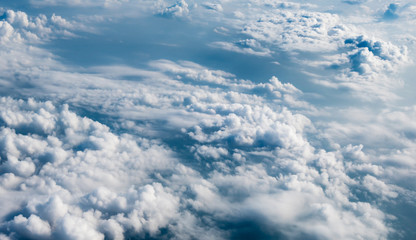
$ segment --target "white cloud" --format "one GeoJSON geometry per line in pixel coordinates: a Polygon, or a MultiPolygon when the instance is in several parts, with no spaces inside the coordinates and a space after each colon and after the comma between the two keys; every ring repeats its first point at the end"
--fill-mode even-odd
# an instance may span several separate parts
{"type": "MultiPolygon", "coordinates": [[[[414,108],[388,109],[379,114],[330,109],[328,115],[318,115],[321,119],[309,118],[305,115],[317,109],[303,99],[303,92],[290,83],[281,82],[276,76],[260,82],[239,79],[232,73],[203,66],[192,61],[154,60],[142,69],[119,65],[104,66],[80,69],[59,63],[54,56],[44,49],[31,46],[27,33],[30,24],[52,29],[43,40],[51,39],[59,28],[71,29],[71,22],[52,14],[51,19],[38,16],[39,20],[29,17],[26,28],[25,14],[13,11],[13,20],[1,20],[1,40],[9,44],[0,46],[2,78],[0,82],[3,96],[10,95],[29,100],[17,100],[7,97],[0,98],[0,189],[2,204],[0,208],[0,238],[93,239],[141,237],[190,239],[194,238],[225,239],[245,233],[239,226],[253,226],[253,233],[291,238],[348,239],[387,239],[393,231],[390,208],[404,196],[413,196],[415,186],[409,180],[416,170],[414,160],[414,108]],[[345,122],[335,118],[339,114],[345,122]]],[[[274,51],[282,46],[284,50],[318,54],[324,50],[328,59],[346,65],[340,66],[347,77],[334,85],[351,84],[350,88],[362,92],[359,83],[368,82],[373,71],[392,72],[409,57],[404,49],[375,38],[361,37],[344,25],[338,15],[308,11],[314,6],[267,1],[266,8],[279,7],[261,18],[265,21],[256,22],[258,15],[245,15],[249,28],[240,45],[266,52],[265,45],[274,51]],[[273,29],[287,34],[280,38],[273,29]]],[[[173,16],[192,15],[186,2],[180,2],[167,10],[173,16]]],[[[389,83],[381,81],[368,83],[367,92],[373,87],[389,83]]],[[[222,1],[223,13],[232,2],[222,1]]],[[[228,38],[221,43],[237,41],[228,38]]],[[[239,25],[240,19],[229,26],[239,25]]],[[[108,4],[124,4],[118,1],[108,4]]]]}
{"type": "MultiPolygon", "coordinates": [[[[160,235],[162,227],[179,234],[176,223],[184,215],[191,214],[194,210],[200,213],[211,214],[212,228],[217,228],[215,222],[239,217],[238,212],[248,208],[262,216],[263,221],[278,225],[284,229],[293,225],[299,228],[302,233],[331,238],[335,236],[348,237],[350,233],[362,236],[385,236],[389,231],[384,224],[384,215],[376,211],[374,206],[369,206],[365,209],[378,214],[367,216],[377,225],[373,225],[359,218],[361,211],[356,212],[348,210],[356,205],[348,200],[350,192],[349,187],[356,183],[345,174],[341,156],[337,153],[327,153],[322,150],[317,154],[304,135],[311,123],[307,118],[299,114],[294,114],[284,108],[279,111],[266,107],[250,106],[254,102],[240,103],[214,102],[200,97],[190,104],[202,108],[191,110],[196,112],[210,108],[215,112],[211,121],[196,122],[195,128],[200,128],[200,132],[189,129],[197,142],[195,152],[200,156],[216,161],[209,165],[214,169],[206,180],[171,156],[171,150],[165,148],[158,143],[143,139],[134,139],[128,135],[116,135],[110,132],[108,127],[70,112],[67,107],[54,107],[50,102],[18,101],[7,98],[2,99],[2,112],[13,112],[17,121],[3,120],[4,128],[1,136],[14,140],[2,148],[6,166],[12,161],[33,163],[36,170],[20,175],[20,179],[14,180],[10,177],[18,172],[6,168],[1,171],[7,172],[9,181],[19,181],[4,190],[11,194],[16,188],[32,196],[25,208],[30,214],[35,215],[50,226],[50,236],[58,236],[62,238],[81,238],[85,236],[100,239],[106,236],[120,237],[129,233],[160,235]],[[309,222],[297,220],[307,211],[286,199],[297,198],[303,203],[326,202],[333,215],[324,215],[327,220],[316,223],[314,227],[321,227],[333,218],[345,228],[335,228],[332,232],[318,233],[307,227],[309,222]],[[244,165],[232,167],[238,154],[247,161],[244,165]],[[299,209],[290,213],[267,211],[269,207],[280,209],[299,209]],[[195,195],[187,195],[182,186],[188,186],[195,195]],[[270,154],[256,156],[255,151],[267,150],[270,154]],[[234,138],[236,145],[225,145],[229,138],[234,138]],[[310,165],[316,158],[319,171],[310,165]],[[40,131],[37,121],[47,127],[40,131]],[[73,229],[77,224],[83,224],[83,228],[73,229]],[[350,226],[340,219],[354,222],[350,226]],[[259,164],[256,158],[265,162],[259,164]],[[212,145],[205,145],[208,140],[212,145]]],[[[290,92],[300,91],[290,85],[283,85],[275,79],[275,88],[290,92]]],[[[18,209],[23,202],[7,202],[9,209],[18,209]]],[[[200,221],[190,221],[197,228],[202,226],[200,221]]],[[[7,230],[6,234],[12,234],[14,230],[7,230]]],[[[9,212],[3,209],[2,216],[9,212]]]]}
{"type": "Polygon", "coordinates": [[[311,78],[312,82],[337,89],[348,89],[353,95],[365,101],[380,100],[386,101],[399,98],[393,91],[403,86],[402,82],[397,73],[411,62],[408,52],[406,47],[395,44],[375,37],[368,29],[357,24],[349,18],[345,18],[342,14],[325,13],[317,11],[317,7],[313,6],[275,1],[264,2],[252,1],[249,13],[243,7],[236,4],[242,16],[234,18],[230,16],[224,17],[223,25],[227,30],[227,35],[235,31],[235,34],[243,34],[242,40],[220,41],[211,42],[209,46],[239,53],[251,55],[274,57],[283,52],[290,55],[294,64],[299,68],[318,76],[311,78]]]}
{"type": "Polygon", "coordinates": [[[15,12],[12,10],[8,10],[4,13],[7,21],[11,24],[15,24],[23,27],[27,27],[29,26],[29,22],[27,14],[23,12],[19,11],[15,12]]]}
{"type": "Polygon", "coordinates": [[[186,77],[198,81],[202,81],[220,84],[224,84],[226,82],[230,80],[226,79],[232,77],[235,75],[219,70],[211,70],[207,69],[200,65],[192,62],[186,61],[180,61],[179,64],[171,61],[161,59],[163,60],[151,61],[150,66],[154,67],[162,71],[170,72],[176,74],[182,74],[186,77]]]}
{"type": "MultiPolygon", "coordinates": [[[[1,131],[1,144],[2,174],[7,173],[9,180],[15,174],[23,177],[18,184],[9,184],[8,192],[12,193],[16,188],[28,194],[34,193],[32,200],[28,199],[27,208],[33,215],[28,218],[19,215],[6,225],[14,226],[7,232],[46,237],[54,236],[71,239],[82,239],[86,238],[103,239],[104,235],[98,232],[101,212],[113,214],[115,219],[127,229],[132,228],[138,232],[146,231],[157,234],[158,229],[166,225],[169,218],[176,213],[178,201],[176,197],[164,191],[160,184],[146,185],[136,191],[130,184],[145,182],[147,173],[152,174],[157,173],[151,168],[168,169],[177,164],[162,147],[154,149],[151,143],[144,140],[142,147],[127,136],[118,137],[110,133],[107,127],[86,118],[80,118],[66,108],[56,109],[49,103],[39,103],[32,100],[25,102],[2,98],[3,108],[14,108],[19,114],[35,121],[40,114],[34,111],[46,111],[53,117],[43,121],[50,121],[52,127],[45,132],[37,132],[37,127],[28,122],[6,124],[1,131]],[[86,209],[92,208],[95,212],[83,211],[73,203],[78,202],[82,206],[90,206],[86,209]],[[24,129],[24,133],[15,133],[19,128],[24,129]],[[126,191],[126,197],[117,193],[121,191],[126,191]],[[129,156],[134,152],[139,155],[135,157],[129,156]],[[127,215],[116,215],[121,212],[127,215]],[[47,195],[55,195],[48,199],[47,195]]],[[[8,208],[13,209],[23,203],[17,200],[15,203],[8,202],[8,208]]],[[[0,213],[3,218],[7,212],[0,213]]]]}
{"type": "Polygon", "coordinates": [[[223,8],[221,4],[220,3],[216,3],[206,2],[202,4],[202,6],[208,9],[216,11],[223,11],[223,8]]]}
{"type": "Polygon", "coordinates": [[[399,194],[393,190],[391,186],[389,186],[382,181],[381,181],[374,177],[369,175],[368,175],[364,177],[363,186],[367,188],[370,192],[381,196],[383,198],[396,198],[399,194]]]}
{"type": "Polygon", "coordinates": [[[205,158],[212,158],[218,160],[223,156],[227,156],[228,154],[228,153],[227,149],[223,148],[218,148],[210,146],[202,145],[204,146],[198,146],[196,149],[196,154],[197,152],[198,156],[201,156],[205,158]]]}
{"type": "Polygon", "coordinates": [[[56,230],[57,231],[56,236],[62,239],[73,239],[88,240],[86,239],[100,240],[104,239],[104,235],[96,231],[92,225],[86,220],[82,218],[69,215],[63,217],[56,230]]]}
{"type": "Polygon", "coordinates": [[[291,51],[295,50],[310,51],[317,51],[324,52],[336,50],[338,47],[340,39],[347,35],[347,31],[352,31],[348,27],[341,23],[337,15],[326,13],[313,12],[302,10],[296,11],[276,10],[265,15],[259,16],[258,20],[245,26],[242,32],[251,36],[256,39],[273,44],[284,50],[291,51]]]}
{"type": "Polygon", "coordinates": [[[19,234],[17,235],[22,238],[39,238],[41,239],[50,237],[51,233],[51,228],[48,223],[44,221],[37,216],[35,215],[30,215],[29,219],[21,215],[17,215],[19,216],[14,217],[12,221],[9,223],[9,227],[15,232],[19,234]]]}
{"type": "Polygon", "coordinates": [[[270,56],[273,52],[266,48],[263,48],[256,40],[252,39],[247,39],[245,40],[241,40],[235,43],[221,42],[214,42],[209,45],[212,47],[220,48],[222,49],[239,53],[254,55],[259,56],[270,56]]]}
{"type": "Polygon", "coordinates": [[[181,17],[185,16],[189,14],[189,10],[187,2],[184,0],[179,0],[174,4],[161,10],[160,14],[161,16],[172,17],[181,17]]]}
{"type": "Polygon", "coordinates": [[[49,19],[46,15],[42,14],[35,17],[29,16],[24,12],[20,11],[16,11],[8,9],[3,14],[1,24],[3,35],[2,39],[17,42],[25,41],[35,43],[44,42],[57,37],[72,37],[76,35],[72,31],[88,31],[88,28],[82,24],[74,21],[67,20],[60,16],[53,14],[49,19]]]}

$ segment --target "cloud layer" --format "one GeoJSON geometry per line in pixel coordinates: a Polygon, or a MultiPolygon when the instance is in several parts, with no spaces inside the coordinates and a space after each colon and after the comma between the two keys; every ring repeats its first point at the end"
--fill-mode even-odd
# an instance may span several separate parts
{"type": "MultiPolygon", "coordinates": [[[[72,18],[57,14],[33,15],[17,10],[4,10],[0,23],[0,87],[0,239],[128,239],[132,238],[183,239],[240,239],[244,238],[325,239],[373,239],[404,238],[412,236],[415,187],[411,180],[416,170],[414,162],[416,127],[413,120],[416,115],[415,106],[394,106],[398,97],[395,90],[405,82],[395,75],[413,60],[407,46],[400,46],[346,21],[340,13],[324,11],[323,6],[281,1],[210,1],[202,3],[181,0],[149,2],[111,1],[106,2],[30,1],[41,9],[64,4],[82,12],[94,5],[102,11],[95,26],[82,15],[72,18]],[[68,64],[49,44],[60,39],[81,41],[93,35],[105,36],[105,25],[120,20],[175,22],[179,26],[204,23],[212,32],[212,36],[196,30],[189,35],[200,41],[201,47],[221,52],[210,66],[209,56],[200,57],[198,61],[176,58],[167,51],[161,59],[157,53],[147,62],[125,64],[115,61],[106,65],[80,66],[68,64]],[[226,71],[225,61],[231,52],[240,61],[279,62],[277,74],[263,79],[241,79],[239,72],[226,71]],[[338,104],[339,98],[320,92],[322,85],[352,99],[359,97],[360,105],[338,104]],[[289,70],[294,74],[301,72],[308,78],[298,80],[299,85],[284,81],[289,70]],[[122,17],[113,12],[111,6],[120,9],[140,10],[140,16],[129,15],[122,17]],[[317,92],[302,92],[302,81],[318,84],[317,92]],[[314,104],[309,99],[323,99],[325,105],[314,104]],[[380,106],[373,106],[374,99],[381,100],[380,106]]],[[[396,15],[388,21],[400,21],[411,7],[385,7],[374,18],[396,15]]],[[[171,51],[189,51],[188,45],[170,44],[171,51]]],[[[343,1],[350,7],[365,5],[367,1],[343,1]]],[[[120,34],[120,42],[132,40],[120,34]]],[[[161,39],[149,39],[149,47],[161,39]]],[[[174,28],[166,34],[181,30],[174,28]]]]}
{"type": "MultiPolygon", "coordinates": [[[[309,144],[303,133],[310,123],[304,116],[294,115],[285,108],[275,113],[266,107],[254,108],[245,104],[206,104],[206,108],[211,109],[212,123],[204,121],[182,132],[193,139],[185,150],[195,156],[182,163],[171,148],[157,141],[125,134],[115,136],[106,126],[87,118],[83,118],[68,110],[67,106],[56,107],[49,102],[23,101],[3,97],[1,113],[3,124],[1,133],[2,187],[3,196],[15,196],[14,200],[6,198],[0,215],[6,220],[1,226],[2,231],[12,238],[34,237],[53,238],[120,238],[135,235],[163,236],[163,228],[168,230],[167,234],[181,238],[196,236],[180,228],[195,229],[205,233],[204,221],[210,221],[209,229],[214,228],[220,237],[239,233],[241,229],[218,229],[217,223],[225,221],[232,225],[247,218],[250,224],[278,225],[279,232],[271,231],[270,236],[280,234],[298,236],[288,229],[295,228],[302,234],[315,235],[330,239],[334,237],[351,238],[356,235],[369,238],[385,237],[390,229],[385,224],[385,214],[369,203],[349,200],[352,193],[350,189],[355,185],[362,186],[388,199],[397,197],[397,193],[375,177],[368,174],[362,181],[353,179],[346,174],[343,151],[351,152],[347,149],[330,152],[316,149],[309,144]],[[332,231],[315,232],[328,224],[333,224],[332,231]],[[190,222],[181,222],[183,217],[190,218],[190,222]]],[[[361,164],[352,162],[349,167],[360,168],[361,164]]],[[[192,106],[204,104],[196,102],[192,106]]]]}

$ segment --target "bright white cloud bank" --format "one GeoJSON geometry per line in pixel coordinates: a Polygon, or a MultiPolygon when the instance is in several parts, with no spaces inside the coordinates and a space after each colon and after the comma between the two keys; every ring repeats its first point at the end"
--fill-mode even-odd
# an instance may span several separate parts
{"type": "Polygon", "coordinates": [[[200,112],[192,107],[202,105],[212,120],[207,122],[207,118],[185,132],[195,141],[189,152],[195,155],[188,160],[201,163],[182,163],[179,157],[167,146],[157,141],[138,138],[128,134],[114,135],[106,126],[70,112],[66,105],[58,107],[48,102],[25,101],[2,98],[1,117],[4,125],[1,132],[2,162],[1,175],[3,203],[1,214],[6,219],[1,226],[1,230],[13,238],[22,238],[26,236],[53,238],[119,238],[123,236],[149,234],[156,237],[164,228],[178,238],[191,238],[208,231],[216,230],[218,236],[227,237],[227,229],[217,229],[215,221],[252,221],[255,225],[271,224],[271,234],[286,234],[301,237],[288,230],[296,227],[298,234],[317,235],[327,239],[335,237],[350,238],[357,236],[368,238],[385,237],[389,230],[384,221],[386,217],[384,213],[367,202],[352,201],[351,187],[361,185],[387,199],[397,197],[397,193],[390,187],[369,173],[362,179],[354,179],[346,174],[346,164],[351,169],[364,167],[377,169],[376,165],[361,163],[359,159],[344,160],[343,154],[361,150],[353,147],[330,152],[316,149],[310,145],[304,135],[304,130],[311,124],[307,118],[284,109],[277,111],[265,106],[259,107],[234,102],[208,103],[202,99],[188,105],[188,112],[200,112]],[[199,165],[206,177],[189,167],[199,165]],[[193,229],[199,233],[188,232],[182,228],[193,229]],[[14,218],[8,215],[14,211],[14,218]]]}
{"type": "MultiPolygon", "coordinates": [[[[277,1],[219,1],[202,3],[182,0],[177,2],[163,2],[136,4],[132,1],[106,1],[105,5],[91,1],[31,1],[37,7],[69,5],[78,9],[96,7],[104,12],[94,20],[104,25],[123,17],[114,12],[115,19],[102,20],[113,13],[110,6],[120,9],[152,9],[146,18],[141,15],[140,21],[159,20],[212,25],[211,31],[222,38],[205,39],[201,46],[226,53],[278,62],[281,54],[286,54],[293,65],[290,71],[302,71],[313,77],[304,80],[329,89],[347,89],[343,94],[350,98],[358,97],[362,106],[344,104],[340,106],[314,104],[306,100],[308,94],[331,103],[333,99],[320,92],[304,92],[295,84],[283,82],[275,75],[259,81],[239,79],[238,74],[207,66],[194,61],[172,58],[167,51],[164,58],[155,57],[140,67],[117,63],[87,67],[68,65],[48,48],[48,43],[64,38],[77,39],[88,38],[82,33],[97,34],[104,30],[90,26],[92,20],[83,16],[69,20],[57,14],[31,16],[19,10],[5,10],[0,25],[0,94],[0,239],[280,239],[382,239],[411,237],[416,186],[411,180],[416,172],[414,157],[416,146],[415,106],[394,106],[399,97],[395,91],[405,82],[394,74],[411,62],[408,46],[400,46],[378,36],[370,37],[367,30],[352,25],[356,15],[345,21],[335,13],[320,11],[321,6],[277,1]],[[373,99],[382,100],[378,108],[372,108],[373,99]]],[[[403,9],[388,5],[389,14],[400,20],[401,13],[410,11],[410,6],[403,9]]],[[[344,1],[345,6],[360,6],[367,1],[344,1]]],[[[188,48],[172,44],[171,48],[188,48]]]]}

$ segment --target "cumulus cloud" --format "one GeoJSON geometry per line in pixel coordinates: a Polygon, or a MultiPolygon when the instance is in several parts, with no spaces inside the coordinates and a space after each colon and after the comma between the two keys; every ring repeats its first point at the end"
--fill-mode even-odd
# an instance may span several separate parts
{"type": "MultiPolygon", "coordinates": [[[[99,232],[100,217],[104,213],[112,216],[127,229],[132,229],[136,232],[148,231],[152,234],[168,223],[166,219],[171,218],[177,210],[178,201],[172,194],[165,193],[161,184],[145,185],[137,191],[131,183],[144,183],[147,173],[157,173],[149,168],[163,168],[175,165],[175,160],[169,156],[169,151],[161,146],[152,147],[152,143],[144,141],[142,146],[128,136],[117,136],[110,133],[107,127],[89,119],[78,117],[64,106],[60,109],[54,108],[50,102],[40,103],[30,100],[29,102],[17,101],[7,98],[1,98],[2,106],[8,106],[16,110],[20,108],[19,116],[26,115],[26,119],[9,122],[2,117],[4,124],[1,134],[1,168],[2,178],[10,178],[14,175],[22,177],[16,184],[2,186],[2,191],[11,191],[19,190],[28,194],[34,193],[38,196],[30,200],[25,198],[27,211],[33,213],[28,218],[18,215],[1,226],[2,231],[25,236],[48,238],[55,236],[60,238],[77,239],[91,238],[102,239],[105,235],[99,232]],[[32,124],[39,121],[48,123],[50,127],[42,131],[32,124]],[[140,160],[140,156],[133,157],[127,152],[148,155],[140,160]],[[39,117],[45,112],[49,114],[49,118],[39,117]],[[116,193],[125,191],[125,196],[116,193]],[[125,211],[126,215],[116,215],[125,211]],[[128,162],[122,163],[122,157],[128,162]]],[[[14,209],[25,202],[16,201],[5,203],[9,209],[14,209]]],[[[4,217],[8,212],[2,211],[0,216],[4,217]]]]}
{"type": "Polygon", "coordinates": [[[42,220],[42,219],[35,215],[30,215],[28,219],[21,215],[17,215],[19,216],[14,217],[12,221],[9,224],[9,228],[13,229],[11,230],[15,232],[16,232],[19,237],[22,238],[26,237],[27,238],[35,238],[44,239],[50,237],[51,233],[51,228],[47,222],[42,220]]]}
{"type": "Polygon", "coordinates": [[[389,42],[372,39],[361,35],[361,36],[345,39],[344,44],[348,51],[330,58],[324,64],[328,68],[338,70],[339,74],[335,76],[336,82],[328,82],[332,80],[315,81],[318,83],[338,88],[343,87],[349,88],[353,91],[354,95],[364,100],[380,99],[386,101],[399,98],[394,93],[395,90],[403,85],[402,80],[396,76],[400,69],[408,65],[411,61],[406,47],[398,47],[389,42]]]}
{"type": "MultiPolygon", "coordinates": [[[[11,183],[2,186],[5,192],[21,191],[23,198],[19,201],[4,201],[9,209],[16,209],[16,217],[3,223],[2,232],[10,236],[18,234],[31,234],[49,238],[88,238],[100,239],[107,237],[119,238],[136,235],[163,236],[162,228],[185,237],[177,224],[184,216],[192,216],[188,226],[206,232],[202,226],[207,223],[196,220],[200,214],[208,214],[211,222],[208,226],[222,232],[219,236],[225,236],[230,229],[218,229],[217,222],[238,222],[254,213],[260,216],[252,224],[277,224],[285,235],[294,234],[287,230],[296,226],[303,234],[317,235],[328,239],[335,236],[348,237],[350,233],[366,237],[385,236],[390,231],[384,224],[385,216],[373,206],[359,203],[358,210],[350,211],[357,204],[348,200],[349,187],[357,183],[345,173],[342,155],[314,149],[307,140],[306,133],[313,130],[308,119],[300,114],[293,114],[288,109],[273,110],[269,107],[255,107],[245,103],[205,102],[202,98],[191,104],[192,113],[212,109],[212,122],[205,120],[183,131],[184,136],[189,135],[196,143],[190,143],[188,151],[201,161],[201,167],[208,170],[206,179],[176,159],[172,151],[157,141],[138,139],[126,134],[116,135],[106,126],[75,114],[65,106],[57,107],[49,102],[25,101],[2,98],[2,165],[2,179],[11,183]],[[307,210],[299,207],[310,205],[319,212],[322,207],[319,203],[326,202],[326,206],[332,213],[327,215],[312,228],[307,228],[307,222],[299,220],[307,210]],[[323,227],[331,219],[336,219],[343,228],[335,227],[333,232],[317,233],[314,229],[323,227]],[[372,212],[369,217],[374,224],[358,217],[364,212],[372,212]],[[294,212],[268,211],[269,207],[279,209],[298,209],[294,212]],[[9,168],[15,164],[31,163],[30,172],[21,166],[9,168]],[[32,200],[25,198],[25,194],[31,194],[32,200]],[[289,202],[291,198],[299,199],[299,202],[289,202]],[[353,222],[346,225],[343,219],[353,222]]],[[[276,84],[286,91],[299,91],[291,85],[276,84]]],[[[366,187],[372,190],[371,184],[383,184],[378,179],[372,182],[364,181],[366,187]]],[[[6,216],[10,210],[4,209],[1,215],[6,216]]],[[[310,217],[319,216],[311,213],[310,217]]]]}
{"type": "Polygon", "coordinates": [[[220,48],[226,50],[235,52],[239,53],[248,54],[259,56],[270,56],[272,52],[268,49],[261,46],[256,40],[252,39],[248,39],[244,40],[241,40],[235,43],[221,42],[214,42],[209,46],[220,48]]]}
{"type": "Polygon", "coordinates": [[[318,12],[314,6],[310,6],[273,1],[264,3],[253,1],[252,10],[249,15],[245,15],[244,23],[236,19],[228,19],[232,24],[226,27],[240,32],[249,38],[231,42],[223,41],[212,42],[209,46],[239,53],[261,56],[275,57],[282,51],[293,56],[295,62],[304,71],[313,75],[312,82],[325,86],[340,89],[349,89],[355,96],[365,101],[379,99],[387,101],[398,97],[393,92],[403,84],[395,74],[406,66],[410,61],[406,46],[399,46],[383,40],[367,36],[367,31],[349,23],[338,14],[318,12]],[[331,72],[330,76],[320,73],[324,72],[331,72]]]}
{"type": "Polygon", "coordinates": [[[172,5],[161,10],[160,14],[161,16],[172,17],[181,17],[185,16],[189,14],[189,10],[187,2],[185,0],[181,0],[176,3],[172,5]]]}
{"type": "Polygon", "coordinates": [[[9,30],[2,30],[10,33],[3,34],[3,37],[11,37],[12,36],[11,32],[14,32],[15,38],[14,36],[13,41],[24,40],[34,42],[43,41],[60,36],[69,37],[76,36],[72,31],[84,31],[88,29],[83,25],[74,21],[69,21],[65,19],[60,16],[54,14],[49,18],[45,15],[41,14],[35,17],[29,16],[24,12],[20,11],[14,11],[9,9],[3,12],[3,14],[0,18],[4,26],[9,30]],[[6,24],[10,25],[8,28],[6,24]]]}
{"type": "Polygon", "coordinates": [[[398,65],[403,63],[407,63],[408,61],[407,53],[405,48],[400,49],[400,48],[390,43],[367,39],[363,36],[358,36],[360,37],[347,39],[344,41],[347,46],[352,46],[354,50],[349,54],[349,60],[351,64],[351,70],[359,73],[360,74],[368,74],[370,69],[379,68],[375,71],[394,71],[394,65],[398,65]]]}
{"type": "Polygon", "coordinates": [[[228,79],[234,77],[234,75],[220,70],[211,70],[207,69],[200,65],[189,61],[183,61],[179,62],[179,64],[171,61],[161,59],[163,60],[159,60],[151,62],[150,65],[158,69],[176,74],[180,74],[192,80],[219,84],[223,84],[230,81],[228,79]]]}
{"type": "MultiPolygon", "coordinates": [[[[73,29],[71,22],[55,15],[37,20],[15,10],[0,21],[1,37],[9,44],[1,47],[2,69],[0,108],[0,239],[114,239],[137,238],[218,239],[241,238],[247,236],[270,238],[369,239],[386,239],[396,232],[393,225],[407,217],[390,210],[393,206],[412,207],[415,186],[410,180],[416,169],[413,159],[415,146],[414,108],[388,109],[376,115],[343,109],[317,109],[304,99],[305,94],[294,85],[273,76],[260,80],[245,80],[218,67],[207,67],[190,60],[163,59],[153,60],[140,68],[120,64],[79,68],[66,66],[44,49],[30,45],[27,29],[38,21],[45,28],[52,25],[50,35],[42,35],[49,40],[56,34],[55,29],[73,29]]],[[[365,37],[345,26],[337,15],[309,10],[315,6],[277,1],[251,1],[249,6],[260,5],[253,13],[267,8],[265,15],[245,15],[237,21],[228,22],[225,29],[243,25],[242,41],[226,38],[214,43],[248,55],[256,55],[281,51],[324,55],[337,64],[345,78],[336,80],[354,87],[375,77],[372,72],[393,72],[408,57],[405,49],[376,38],[365,37]]],[[[162,10],[171,17],[192,16],[188,3],[181,1],[162,10]]],[[[221,0],[223,12],[233,3],[221,0]]],[[[374,81],[365,90],[387,83],[374,81]]],[[[328,63],[314,62],[318,66],[337,67],[328,63]]]]}
{"type": "Polygon", "coordinates": [[[251,36],[256,39],[273,44],[281,48],[289,51],[293,50],[312,51],[324,51],[336,50],[338,46],[338,40],[347,34],[348,27],[340,23],[338,16],[327,13],[313,12],[302,10],[291,11],[285,10],[276,10],[266,15],[260,16],[258,20],[245,26],[242,32],[251,36]]]}

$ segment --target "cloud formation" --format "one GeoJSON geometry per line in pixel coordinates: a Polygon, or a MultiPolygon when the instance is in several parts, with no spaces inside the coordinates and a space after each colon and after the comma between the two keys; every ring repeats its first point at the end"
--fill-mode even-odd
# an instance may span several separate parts
{"type": "Polygon", "coordinates": [[[180,17],[185,16],[190,13],[189,12],[188,5],[186,1],[184,0],[179,0],[178,2],[170,6],[163,9],[160,13],[161,16],[172,17],[180,17]]]}
{"type": "MultiPolygon", "coordinates": [[[[204,90],[206,97],[202,94],[205,87],[201,85],[201,94],[178,108],[197,116],[203,113],[206,117],[181,130],[182,138],[189,136],[192,140],[187,147],[176,153],[185,154],[187,150],[193,157],[183,162],[176,158],[174,151],[160,142],[125,134],[119,135],[112,133],[108,127],[69,111],[67,106],[56,107],[50,102],[25,101],[2,97],[2,169],[2,191],[9,195],[16,191],[21,192],[21,201],[6,201],[1,215],[7,219],[0,228],[2,232],[12,237],[37,236],[81,239],[86,236],[96,239],[107,237],[116,239],[131,236],[163,236],[168,233],[180,238],[196,236],[209,230],[204,227],[207,223],[199,218],[206,214],[210,223],[206,227],[216,231],[215,236],[225,238],[230,234],[240,234],[240,229],[231,227],[246,218],[253,224],[278,225],[279,232],[272,231],[270,236],[281,234],[294,237],[301,237],[288,230],[295,227],[303,234],[330,239],[335,236],[349,238],[357,235],[369,238],[385,237],[391,231],[385,223],[386,215],[370,203],[350,201],[351,189],[362,184],[345,173],[346,166],[359,169],[369,165],[345,161],[342,149],[332,152],[315,149],[307,139],[308,132],[314,131],[310,121],[303,115],[295,114],[284,108],[268,106],[256,107],[256,94],[228,96],[204,90]],[[315,232],[331,222],[333,231],[315,232]],[[216,225],[225,221],[231,228],[221,229],[216,225]],[[191,228],[195,229],[200,233],[184,231],[191,228]],[[365,211],[368,215],[365,219],[360,217],[365,211]],[[32,200],[27,199],[26,194],[31,194],[32,200]],[[295,203],[288,199],[298,199],[295,203]],[[183,223],[182,218],[190,219],[183,223]]],[[[388,186],[374,176],[370,175],[362,181],[364,189],[390,198],[397,197],[394,191],[375,192],[373,186],[388,186]]],[[[296,93],[300,91],[290,85],[283,85],[276,79],[272,79],[274,86],[281,91],[296,93]]],[[[199,75],[186,75],[191,78],[199,75]]],[[[152,105],[157,108],[163,105],[152,105]]]]}
{"type": "MultiPolygon", "coordinates": [[[[283,52],[293,56],[299,68],[315,77],[311,78],[311,82],[336,89],[348,89],[357,97],[365,101],[378,99],[385,101],[397,98],[393,91],[402,86],[401,81],[397,81],[397,72],[407,66],[410,61],[407,48],[403,46],[398,46],[390,42],[367,36],[367,30],[354,26],[337,14],[316,11],[316,6],[298,4],[294,3],[268,2],[253,1],[250,13],[242,10],[240,15],[244,23],[237,17],[227,19],[231,24],[225,27],[247,36],[249,38],[231,42],[219,41],[209,44],[213,47],[244,54],[274,57],[275,53],[283,52]]],[[[398,9],[393,3],[392,8],[398,9]]]]}
{"type": "Polygon", "coordinates": [[[397,3],[391,3],[388,7],[386,11],[385,11],[383,15],[383,19],[387,20],[391,20],[395,19],[399,17],[397,13],[399,6],[397,3]]]}
{"type": "Polygon", "coordinates": [[[54,14],[49,18],[45,15],[41,14],[35,17],[28,16],[25,12],[19,11],[14,11],[9,9],[3,12],[0,18],[3,30],[2,39],[17,42],[24,40],[34,42],[42,42],[59,36],[64,37],[71,37],[75,36],[72,30],[83,31],[87,30],[87,28],[81,24],[72,21],[72,22],[65,19],[60,16],[54,14]]]}
{"type": "Polygon", "coordinates": [[[220,48],[226,50],[235,52],[239,53],[248,54],[259,56],[270,56],[272,52],[268,49],[267,48],[263,48],[256,40],[252,39],[247,39],[245,40],[241,40],[235,43],[221,42],[215,42],[211,44],[210,45],[210,46],[220,48]]]}
{"type": "MultiPolygon", "coordinates": [[[[219,64],[215,68],[193,60],[181,60],[174,57],[154,58],[140,65],[114,63],[92,67],[68,66],[42,45],[64,35],[62,30],[77,31],[76,22],[57,15],[32,17],[17,10],[6,10],[0,23],[1,89],[0,112],[0,239],[123,239],[127,238],[212,239],[266,238],[313,239],[384,239],[412,233],[405,225],[412,226],[411,214],[416,187],[411,180],[414,173],[415,108],[383,106],[379,112],[366,109],[362,106],[347,108],[315,105],[305,100],[309,95],[279,75],[253,80],[243,79],[219,64]],[[408,213],[399,212],[401,208],[410,209],[408,213]]],[[[224,31],[220,38],[200,42],[206,45],[255,57],[259,61],[288,53],[290,61],[316,69],[324,69],[330,86],[337,88],[345,87],[368,97],[384,95],[391,97],[391,90],[400,80],[379,77],[396,72],[402,64],[411,62],[407,49],[376,37],[369,37],[347,24],[336,14],[318,12],[317,6],[279,1],[252,1],[240,3],[225,1],[196,5],[191,1],[180,1],[175,4],[160,4],[160,10],[148,14],[152,21],[158,12],[170,17],[162,21],[198,21],[208,14],[215,14],[222,22],[211,27],[224,31]],[[253,14],[247,14],[242,6],[252,6],[253,14]]],[[[130,6],[131,1],[111,1],[119,6],[130,6]]],[[[63,1],[50,1],[42,4],[69,4],[63,1]]],[[[172,48],[188,49],[178,44],[172,48]]]]}

